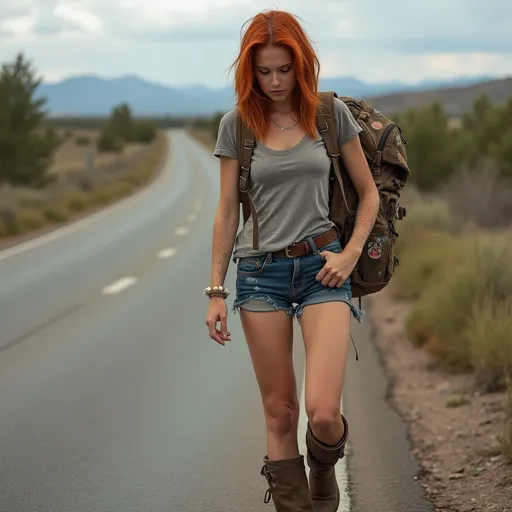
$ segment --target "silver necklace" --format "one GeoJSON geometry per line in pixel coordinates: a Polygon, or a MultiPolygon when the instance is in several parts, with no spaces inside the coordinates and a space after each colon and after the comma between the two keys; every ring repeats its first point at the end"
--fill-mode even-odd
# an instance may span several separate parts
{"type": "Polygon", "coordinates": [[[298,121],[297,120],[294,124],[287,126],[282,126],[278,124],[271,118],[272,123],[276,126],[282,131],[289,131],[293,129],[298,123],[298,121]]]}

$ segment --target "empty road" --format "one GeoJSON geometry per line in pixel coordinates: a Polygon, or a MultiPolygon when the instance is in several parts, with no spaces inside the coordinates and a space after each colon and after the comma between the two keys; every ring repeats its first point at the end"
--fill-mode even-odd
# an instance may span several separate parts
{"type": "MultiPolygon", "coordinates": [[[[166,167],[154,184],[129,199],[67,227],[0,252],[0,512],[254,512],[273,509],[262,502],[267,482],[259,475],[264,448],[264,425],[260,399],[238,317],[230,313],[228,323],[234,342],[222,348],[208,338],[204,319],[208,300],[201,293],[210,280],[211,228],[219,190],[217,160],[183,131],[169,131],[170,145],[166,167]]],[[[403,424],[385,402],[386,385],[371,340],[369,317],[362,326],[354,324],[354,334],[361,360],[356,362],[351,349],[343,407],[352,429],[347,458],[338,465],[339,480],[344,492],[340,511],[369,512],[429,512],[435,509],[422,499],[403,424]]],[[[297,376],[302,377],[304,362],[300,334],[296,335],[297,376]]],[[[226,284],[233,291],[236,277],[231,266],[226,284]]],[[[305,419],[302,415],[300,429],[303,436],[305,419]]]]}

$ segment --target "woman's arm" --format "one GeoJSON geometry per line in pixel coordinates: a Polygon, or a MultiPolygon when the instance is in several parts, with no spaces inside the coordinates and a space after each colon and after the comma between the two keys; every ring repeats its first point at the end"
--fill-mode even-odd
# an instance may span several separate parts
{"type": "Polygon", "coordinates": [[[210,287],[223,285],[229,264],[239,223],[240,209],[238,185],[239,181],[239,171],[238,162],[236,159],[220,156],[220,197],[214,221],[212,247],[212,270],[210,287]]]}
{"type": "Polygon", "coordinates": [[[380,203],[380,198],[365,156],[361,144],[359,136],[355,136],[348,142],[341,147],[340,152],[344,164],[357,192],[359,200],[353,233],[345,249],[357,255],[361,255],[365,243],[374,225],[377,215],[380,203]]]}

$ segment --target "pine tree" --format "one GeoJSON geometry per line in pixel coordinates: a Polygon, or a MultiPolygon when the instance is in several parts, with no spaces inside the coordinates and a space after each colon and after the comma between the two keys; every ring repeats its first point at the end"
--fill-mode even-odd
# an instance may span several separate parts
{"type": "Polygon", "coordinates": [[[3,65],[0,74],[0,186],[7,183],[16,186],[44,187],[50,180],[48,170],[54,151],[58,145],[58,141],[54,131],[44,126],[47,113],[43,110],[47,99],[35,97],[36,91],[41,82],[41,78],[37,78],[30,62],[20,53],[13,62],[3,65]]]}

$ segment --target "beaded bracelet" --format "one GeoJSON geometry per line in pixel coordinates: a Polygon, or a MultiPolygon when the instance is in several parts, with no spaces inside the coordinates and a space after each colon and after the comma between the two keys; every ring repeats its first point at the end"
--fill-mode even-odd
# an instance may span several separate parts
{"type": "Polygon", "coordinates": [[[224,299],[228,297],[230,293],[230,291],[226,288],[222,286],[216,286],[212,287],[208,287],[204,289],[204,294],[209,297],[213,297],[218,296],[225,298],[224,299]]]}

